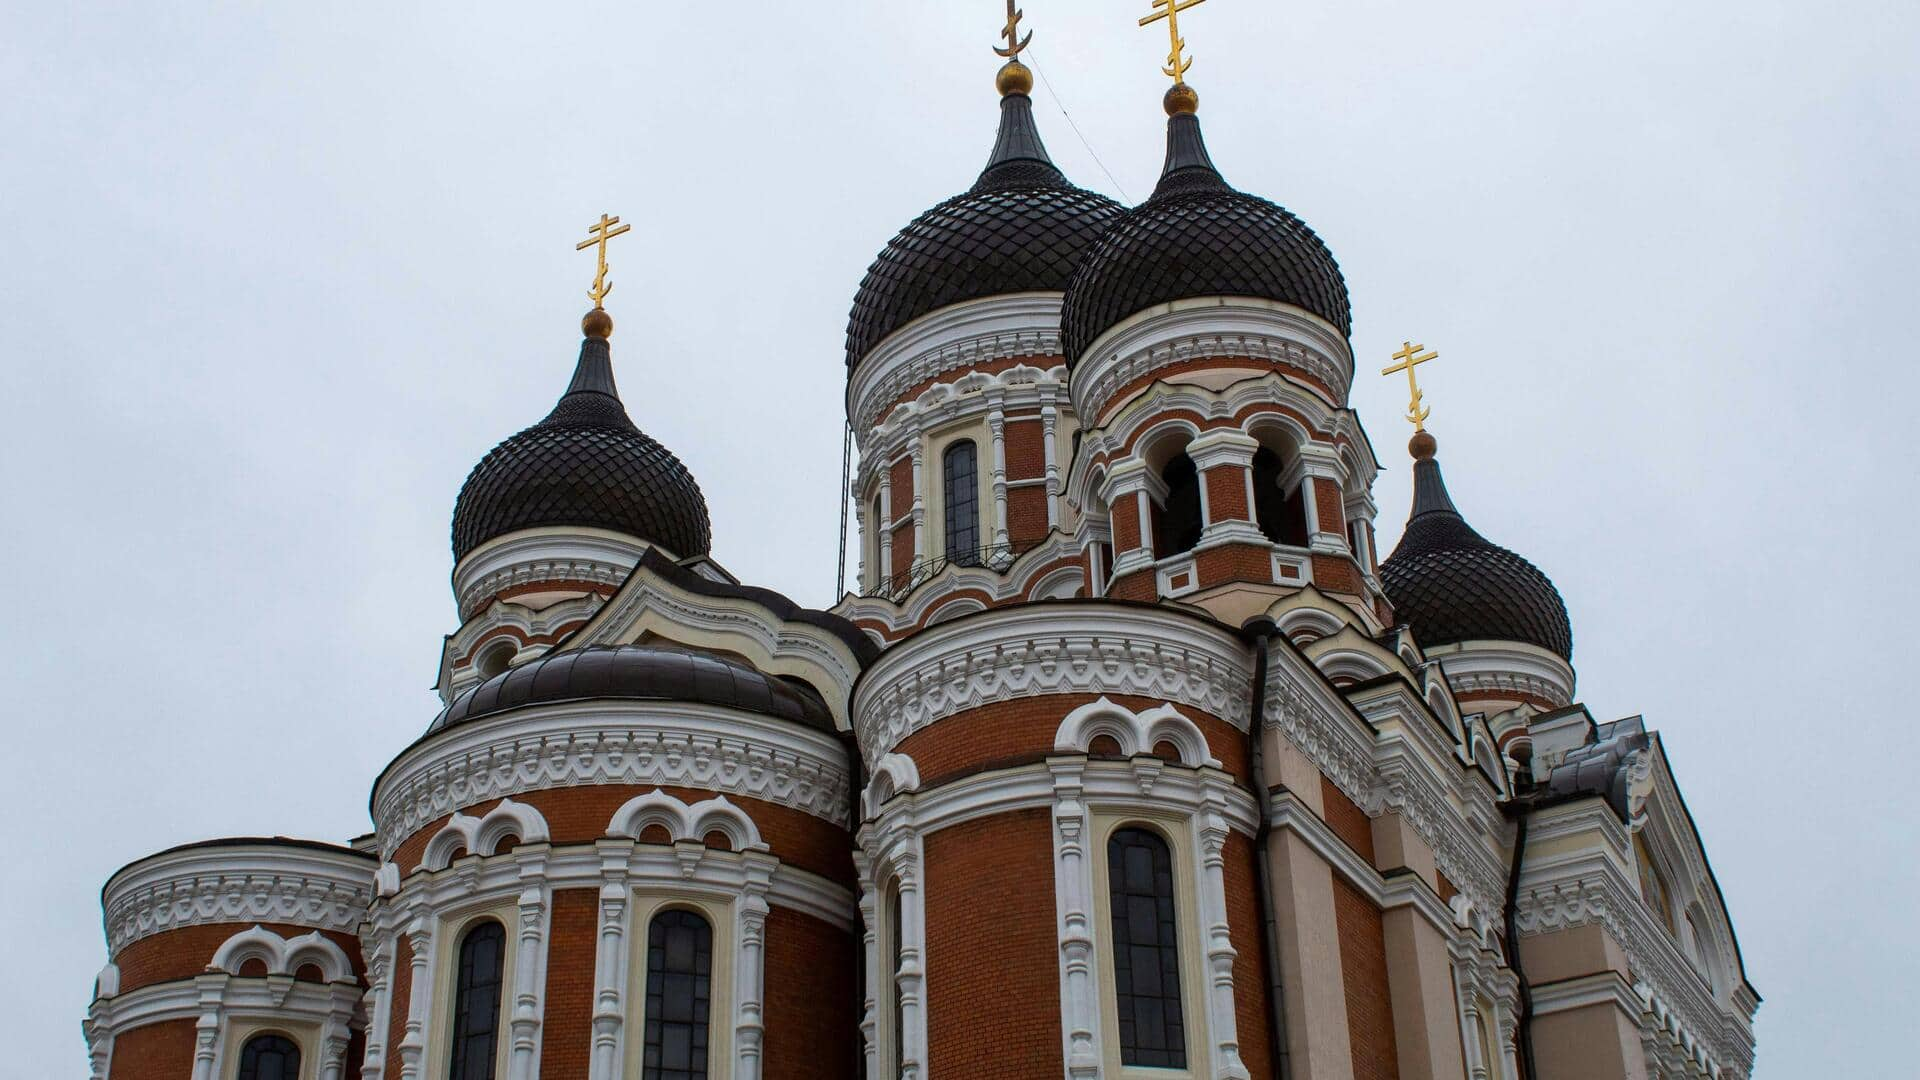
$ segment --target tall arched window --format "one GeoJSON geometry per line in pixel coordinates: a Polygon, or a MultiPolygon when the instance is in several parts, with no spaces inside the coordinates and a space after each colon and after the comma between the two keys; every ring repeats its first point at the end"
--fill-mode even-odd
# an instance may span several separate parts
{"type": "Polygon", "coordinates": [[[1252,462],[1252,475],[1255,494],[1255,516],[1262,533],[1273,543],[1294,546],[1305,546],[1308,540],[1303,501],[1297,495],[1283,491],[1280,484],[1284,466],[1282,457],[1263,445],[1256,452],[1252,462]]]}
{"type": "Polygon", "coordinates": [[[708,1075],[709,1027],[712,962],[712,930],[705,918],[695,912],[671,908],[656,915],[651,921],[648,941],[643,1080],[704,1080],[708,1075]]]}
{"type": "Polygon", "coordinates": [[[261,1034],[248,1039],[242,1048],[238,1072],[238,1080],[299,1080],[301,1057],[298,1045],[283,1036],[271,1034],[261,1034]]]}
{"type": "Polygon", "coordinates": [[[1108,841],[1108,878],[1115,990],[1122,1064],[1126,1066],[1186,1068],[1187,1058],[1180,981],[1172,860],[1166,841],[1143,827],[1115,830],[1108,841]]]}
{"type": "Polygon", "coordinates": [[[1157,507],[1153,522],[1155,558],[1164,558],[1190,550],[1199,542],[1203,527],[1197,470],[1191,458],[1182,451],[1172,458],[1161,471],[1167,492],[1163,506],[1157,507]]]}
{"type": "Polygon", "coordinates": [[[979,509],[976,446],[971,440],[961,440],[946,448],[943,459],[943,497],[945,517],[945,552],[947,560],[962,565],[977,565],[979,561],[979,509]]]}
{"type": "Polygon", "coordinates": [[[489,920],[472,925],[460,941],[456,978],[449,1080],[493,1080],[504,978],[505,932],[500,923],[489,920]]]}

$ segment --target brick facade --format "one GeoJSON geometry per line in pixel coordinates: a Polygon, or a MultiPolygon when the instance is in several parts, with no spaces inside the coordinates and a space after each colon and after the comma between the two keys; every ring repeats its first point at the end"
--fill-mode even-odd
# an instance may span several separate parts
{"type": "Polygon", "coordinates": [[[548,946],[540,1071],[541,1080],[586,1080],[590,1064],[598,924],[598,891],[594,889],[566,889],[553,892],[548,946]]]}
{"type": "MultiPolygon", "coordinates": [[[[120,992],[124,994],[146,986],[174,980],[191,979],[205,972],[220,946],[233,936],[258,924],[288,939],[312,932],[313,927],[282,923],[249,922],[199,924],[159,932],[126,944],[113,958],[120,970],[120,992]]],[[[347,954],[356,977],[365,978],[358,939],[352,935],[321,930],[324,937],[341,947],[347,954]]]]}
{"type": "Polygon", "coordinates": [[[191,1019],[177,1019],[146,1025],[123,1032],[114,1039],[108,1080],[183,1080],[192,1074],[196,1039],[196,1022],[191,1019]]]}
{"type": "Polygon", "coordinates": [[[1398,1080],[1398,1062],[1381,912],[1351,884],[1336,874],[1333,879],[1335,913],[1339,936],[1341,968],[1346,1001],[1354,1080],[1398,1080]]]}
{"type": "Polygon", "coordinates": [[[839,1080],[859,1074],[863,1049],[858,1030],[861,1012],[858,939],[851,933],[790,909],[773,907],[766,926],[763,1074],[765,1080],[839,1080]]]}

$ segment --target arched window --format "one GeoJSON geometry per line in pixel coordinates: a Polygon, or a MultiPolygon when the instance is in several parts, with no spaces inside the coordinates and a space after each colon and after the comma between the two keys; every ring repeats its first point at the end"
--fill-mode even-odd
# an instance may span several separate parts
{"type": "Polygon", "coordinates": [[[976,446],[971,440],[961,440],[947,447],[943,457],[945,530],[945,552],[948,560],[961,565],[977,565],[979,561],[979,509],[976,446]]]}
{"type": "Polygon", "coordinates": [[[704,917],[680,908],[662,911],[651,920],[648,939],[643,1080],[704,1080],[708,1075],[709,1025],[712,964],[712,929],[704,917]]]}
{"type": "Polygon", "coordinates": [[[301,1056],[298,1045],[288,1038],[273,1034],[261,1034],[248,1039],[242,1048],[238,1072],[238,1080],[298,1080],[300,1070],[301,1056]]]}
{"type": "Polygon", "coordinates": [[[1294,546],[1307,546],[1307,533],[1303,502],[1297,494],[1290,494],[1282,490],[1280,483],[1284,467],[1281,456],[1263,445],[1255,453],[1252,464],[1252,475],[1255,494],[1255,516],[1262,533],[1273,543],[1294,546]]]}
{"type": "Polygon", "coordinates": [[[1142,828],[1123,828],[1113,833],[1108,842],[1108,877],[1115,990],[1122,1066],[1186,1068],[1187,1060],[1180,981],[1172,859],[1166,842],[1158,834],[1142,828]]]}
{"type": "Polygon", "coordinates": [[[475,924],[464,935],[459,946],[455,991],[449,1080],[493,1080],[504,976],[505,934],[500,923],[489,920],[475,924]]]}
{"type": "Polygon", "coordinates": [[[1190,550],[1198,543],[1203,527],[1197,470],[1191,458],[1183,451],[1172,458],[1162,470],[1161,477],[1167,489],[1164,505],[1157,507],[1154,517],[1154,552],[1157,559],[1164,558],[1190,550]]]}

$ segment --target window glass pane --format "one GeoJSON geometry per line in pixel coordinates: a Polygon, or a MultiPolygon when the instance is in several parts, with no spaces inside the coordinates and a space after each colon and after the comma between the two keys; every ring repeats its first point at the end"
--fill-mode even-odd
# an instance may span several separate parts
{"type": "Polygon", "coordinates": [[[974,442],[960,441],[951,445],[944,454],[945,551],[947,559],[965,565],[977,565],[980,546],[978,512],[977,454],[974,442]]]}
{"type": "Polygon", "coordinates": [[[473,926],[462,939],[458,956],[449,1080],[493,1080],[502,991],[505,933],[499,922],[486,921],[473,926]]]}
{"type": "Polygon", "coordinates": [[[706,1080],[707,1072],[711,985],[712,931],[705,918],[693,912],[674,908],[657,914],[650,924],[647,953],[646,1009],[643,1080],[706,1080]]]}
{"type": "Polygon", "coordinates": [[[1129,828],[1115,831],[1108,843],[1108,873],[1114,979],[1122,1063],[1129,1066],[1185,1068],[1186,1050],[1180,986],[1173,876],[1169,849],[1162,838],[1147,829],[1129,828]]]}
{"type": "Polygon", "coordinates": [[[287,1038],[276,1035],[257,1035],[246,1042],[242,1050],[238,1074],[239,1080],[298,1080],[301,1058],[298,1046],[287,1038]]]}

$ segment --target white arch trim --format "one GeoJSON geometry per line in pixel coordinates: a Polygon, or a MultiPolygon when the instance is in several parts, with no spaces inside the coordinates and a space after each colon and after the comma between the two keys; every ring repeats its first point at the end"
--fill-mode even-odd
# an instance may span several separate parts
{"type": "Polygon", "coordinates": [[[700,842],[710,832],[719,831],[726,837],[734,851],[766,850],[767,846],[749,816],[722,795],[690,805],[660,788],[627,801],[612,816],[606,833],[610,837],[638,839],[647,826],[658,824],[667,831],[671,842],[689,841],[700,842]]]}
{"type": "Polygon", "coordinates": [[[1086,753],[1094,739],[1103,734],[1115,738],[1124,756],[1147,754],[1162,741],[1168,741],[1176,748],[1182,765],[1220,767],[1220,762],[1210,755],[1204,735],[1195,723],[1168,704],[1137,713],[1103,696],[1070,712],[1056,733],[1054,747],[1056,751],[1086,753]]]}
{"type": "Polygon", "coordinates": [[[909,756],[895,752],[890,752],[881,756],[873,767],[873,776],[863,795],[863,812],[865,817],[871,818],[877,816],[884,804],[897,795],[918,791],[921,782],[916,763],[909,756]]]}
{"type": "Polygon", "coordinates": [[[477,818],[456,812],[428,843],[422,857],[421,867],[428,870],[444,869],[458,851],[487,856],[495,853],[493,848],[508,836],[517,836],[522,843],[542,843],[549,839],[549,831],[542,815],[532,807],[506,798],[482,817],[477,818]]]}
{"type": "Polygon", "coordinates": [[[290,975],[309,963],[319,966],[327,982],[341,982],[353,979],[350,960],[339,946],[316,931],[288,939],[258,924],[228,938],[215,952],[211,966],[236,975],[248,960],[257,959],[263,962],[269,975],[290,975]]]}

